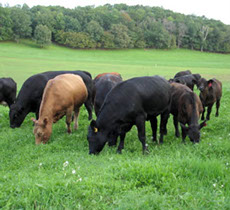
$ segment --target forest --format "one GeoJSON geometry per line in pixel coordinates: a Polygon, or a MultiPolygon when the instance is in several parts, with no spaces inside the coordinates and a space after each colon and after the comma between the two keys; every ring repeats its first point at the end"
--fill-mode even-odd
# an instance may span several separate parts
{"type": "Polygon", "coordinates": [[[67,47],[81,49],[113,49],[142,48],[165,49],[182,48],[203,51],[223,53],[230,53],[230,25],[226,25],[220,21],[206,18],[205,16],[186,15],[178,13],[158,7],[140,6],[142,5],[130,6],[125,4],[121,4],[98,6],[75,7],[74,9],[70,9],[58,6],[35,6],[31,8],[25,4],[12,7],[0,4],[0,41],[13,41],[20,42],[20,39],[33,39],[42,47],[48,45],[52,42],[67,47]]]}

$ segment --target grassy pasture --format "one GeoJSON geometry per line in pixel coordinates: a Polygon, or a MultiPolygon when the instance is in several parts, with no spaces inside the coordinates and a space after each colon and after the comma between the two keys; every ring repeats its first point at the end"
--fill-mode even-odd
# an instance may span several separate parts
{"type": "Polygon", "coordinates": [[[217,54],[183,50],[100,50],[75,50],[59,47],[54,45],[46,49],[39,49],[33,42],[23,41],[19,44],[11,43],[0,43],[0,77],[11,76],[18,84],[18,90],[28,77],[36,73],[52,70],[87,70],[94,76],[103,72],[118,71],[126,79],[136,76],[153,75],[162,75],[168,79],[181,70],[189,69],[207,78],[215,77],[223,81],[223,93],[219,118],[214,118],[215,108],[214,108],[207,126],[201,130],[201,143],[194,145],[186,138],[186,144],[182,144],[180,139],[174,138],[174,130],[171,117],[168,124],[168,134],[164,139],[164,144],[159,146],[151,141],[151,134],[149,122],[146,123],[147,128],[146,132],[150,155],[142,155],[140,142],[137,137],[137,132],[135,127],[128,133],[125,142],[125,148],[122,155],[116,154],[116,148],[105,147],[99,156],[88,156],[88,144],[86,138],[88,124],[86,109],[82,107],[79,119],[79,130],[69,135],[66,132],[64,119],[54,125],[51,140],[45,145],[35,146],[31,118],[33,114],[28,115],[21,128],[13,129],[9,128],[8,108],[0,106],[0,208],[7,209],[113,209],[121,210],[128,209],[230,209],[230,128],[229,123],[230,109],[230,55],[217,54]]]}

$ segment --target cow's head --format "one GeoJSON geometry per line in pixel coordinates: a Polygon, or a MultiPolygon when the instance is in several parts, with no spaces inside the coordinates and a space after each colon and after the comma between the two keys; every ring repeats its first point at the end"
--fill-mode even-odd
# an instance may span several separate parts
{"type": "Polygon", "coordinates": [[[199,90],[202,92],[208,91],[212,89],[214,80],[212,79],[211,79],[207,81],[206,79],[202,78],[198,81],[198,85],[197,85],[199,90]]]}
{"type": "Polygon", "coordinates": [[[191,142],[195,143],[199,143],[200,141],[200,129],[204,127],[205,125],[206,127],[206,120],[201,123],[199,124],[192,124],[188,126],[188,127],[183,124],[181,124],[181,126],[185,131],[186,133],[189,137],[191,142]]]}
{"type": "Polygon", "coordinates": [[[199,74],[193,74],[194,79],[196,80],[194,82],[196,85],[201,78],[201,75],[199,74]]]}
{"type": "Polygon", "coordinates": [[[35,144],[39,144],[43,143],[45,144],[49,139],[51,135],[52,131],[52,124],[47,122],[49,121],[47,120],[49,119],[45,118],[42,120],[36,120],[32,118],[32,120],[34,123],[34,130],[33,132],[35,136],[35,144]]]}
{"type": "Polygon", "coordinates": [[[10,121],[10,127],[13,128],[20,127],[25,118],[28,113],[28,110],[23,107],[21,107],[16,104],[12,104],[10,107],[9,115],[10,121]]]}
{"type": "Polygon", "coordinates": [[[102,130],[99,129],[95,120],[92,120],[88,129],[88,133],[87,137],[89,145],[89,154],[97,154],[101,152],[104,147],[106,143],[107,135],[107,133],[102,130]]]}

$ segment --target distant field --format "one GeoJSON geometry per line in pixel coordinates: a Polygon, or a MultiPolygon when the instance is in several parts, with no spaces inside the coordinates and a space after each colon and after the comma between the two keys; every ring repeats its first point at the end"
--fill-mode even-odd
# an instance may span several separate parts
{"type": "Polygon", "coordinates": [[[32,42],[25,41],[20,44],[13,43],[0,43],[0,76],[11,76],[21,85],[25,79],[34,74],[40,72],[52,70],[87,70],[91,72],[93,76],[101,72],[117,71],[121,73],[124,78],[129,78],[134,76],[151,75],[159,74],[168,78],[172,77],[176,72],[181,70],[190,69],[195,73],[202,73],[204,76],[211,77],[215,76],[225,80],[230,80],[230,54],[228,55],[209,53],[202,53],[197,51],[181,50],[176,49],[174,50],[146,50],[142,49],[134,50],[77,50],[60,47],[54,45],[46,49],[37,48],[32,42]]]}
{"type": "Polygon", "coordinates": [[[33,42],[23,41],[19,44],[7,42],[0,44],[0,77],[12,77],[18,84],[19,89],[25,80],[35,73],[53,70],[87,70],[94,76],[103,72],[117,71],[126,79],[136,76],[153,75],[161,75],[167,78],[173,77],[176,72],[188,69],[195,73],[199,73],[206,78],[215,77],[223,81],[223,96],[220,109],[220,114],[218,118],[214,117],[215,106],[212,111],[211,119],[201,131],[201,142],[195,145],[186,140],[186,144],[182,144],[180,139],[174,138],[174,130],[171,117],[168,124],[168,134],[164,139],[163,146],[152,143],[149,123],[147,121],[147,141],[150,151],[150,155],[142,155],[140,142],[137,137],[137,132],[135,127],[128,133],[125,142],[125,148],[122,155],[116,154],[116,148],[105,147],[99,156],[88,156],[87,128],[89,124],[85,108],[82,107],[79,119],[79,130],[68,136],[66,131],[64,119],[54,125],[51,140],[45,145],[35,146],[32,123],[30,119],[34,114],[28,115],[21,128],[13,129],[9,128],[8,108],[0,105],[0,208],[9,209],[111,209],[123,210],[144,209],[192,209],[208,209],[230,209],[230,127],[229,123],[230,111],[230,55],[217,54],[177,49],[173,50],[74,50],[53,45],[46,49],[39,49],[33,42]]]}

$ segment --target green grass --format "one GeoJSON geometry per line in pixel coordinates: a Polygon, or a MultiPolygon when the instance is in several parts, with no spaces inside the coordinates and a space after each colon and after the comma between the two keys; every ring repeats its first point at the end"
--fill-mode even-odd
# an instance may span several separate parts
{"type": "Polygon", "coordinates": [[[9,128],[8,108],[0,106],[0,208],[7,209],[113,209],[121,210],[128,209],[203,209],[230,209],[230,128],[229,124],[230,108],[230,55],[206,53],[184,50],[172,50],[168,51],[154,50],[75,50],[54,46],[44,49],[39,49],[33,42],[24,41],[20,44],[10,43],[0,43],[0,77],[7,76],[13,77],[20,87],[29,76],[35,73],[51,70],[70,70],[77,69],[88,70],[94,76],[101,72],[119,71],[125,79],[135,76],[150,75],[158,74],[170,78],[178,71],[188,69],[207,78],[215,77],[223,81],[223,97],[221,103],[220,114],[218,118],[214,117],[214,107],[208,126],[203,128],[201,134],[201,143],[194,145],[186,138],[186,144],[182,144],[180,139],[174,138],[174,130],[171,117],[168,124],[168,134],[164,139],[164,144],[159,146],[151,141],[151,134],[149,122],[146,123],[147,129],[147,141],[150,151],[150,155],[142,155],[141,144],[138,140],[135,126],[128,134],[125,141],[125,148],[122,155],[116,154],[116,148],[110,148],[106,146],[99,156],[88,156],[87,128],[89,124],[85,107],[81,109],[79,120],[79,130],[68,136],[66,131],[64,119],[54,124],[51,140],[45,145],[35,146],[32,123],[30,119],[34,114],[28,115],[21,128],[13,129],[9,128]],[[65,161],[69,163],[66,167],[65,161]]]}

